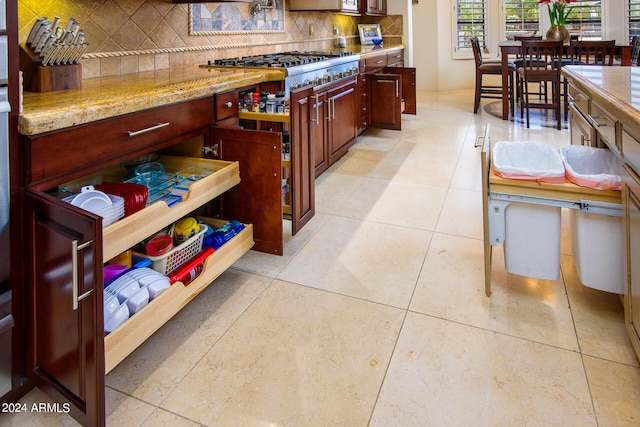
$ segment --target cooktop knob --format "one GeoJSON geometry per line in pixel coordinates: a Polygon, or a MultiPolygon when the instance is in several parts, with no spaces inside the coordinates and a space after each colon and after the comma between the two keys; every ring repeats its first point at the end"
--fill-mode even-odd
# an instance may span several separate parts
{"type": "Polygon", "coordinates": [[[327,83],[331,81],[331,77],[328,73],[324,75],[322,79],[323,81],[323,83],[327,83]]]}
{"type": "Polygon", "coordinates": [[[322,79],[319,77],[315,77],[313,81],[313,83],[316,87],[317,86],[322,84],[322,79]]]}
{"type": "Polygon", "coordinates": [[[305,86],[312,85],[312,81],[308,80],[310,79],[305,79],[302,85],[305,86]]]}

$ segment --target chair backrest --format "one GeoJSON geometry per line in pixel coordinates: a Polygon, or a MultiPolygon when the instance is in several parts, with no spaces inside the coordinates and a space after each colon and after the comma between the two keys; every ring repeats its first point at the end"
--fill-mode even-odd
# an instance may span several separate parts
{"type": "Polygon", "coordinates": [[[631,43],[632,47],[632,64],[640,65],[640,36],[633,36],[632,39],[631,43]]]}
{"type": "Polygon", "coordinates": [[[542,35],[516,35],[512,38],[516,41],[535,40],[543,40],[542,35]]]}
{"type": "Polygon", "coordinates": [[[561,59],[563,52],[563,42],[559,41],[523,40],[520,52],[523,59],[523,65],[522,69],[527,80],[538,79],[543,80],[555,80],[560,78],[560,69],[562,65],[561,59]],[[553,65],[560,64],[560,67],[553,65]]]}
{"type": "Polygon", "coordinates": [[[480,66],[482,62],[482,56],[480,44],[478,38],[474,36],[469,39],[469,41],[472,47],[474,58],[476,64],[476,68],[480,66]]]}
{"type": "Polygon", "coordinates": [[[570,41],[571,62],[583,65],[595,65],[612,66],[615,52],[615,40],[610,40],[606,41],[570,41]]]}

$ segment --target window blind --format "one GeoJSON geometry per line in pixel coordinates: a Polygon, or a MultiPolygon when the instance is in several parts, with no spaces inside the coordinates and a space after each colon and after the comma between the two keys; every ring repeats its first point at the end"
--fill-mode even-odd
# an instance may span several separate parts
{"type": "Polygon", "coordinates": [[[584,0],[570,3],[567,7],[572,7],[573,9],[568,17],[565,25],[570,34],[574,35],[578,35],[581,40],[602,40],[602,13],[600,0],[584,0]]]}
{"type": "Polygon", "coordinates": [[[454,42],[456,51],[471,51],[471,47],[469,43],[469,38],[473,36],[478,37],[480,44],[482,48],[486,47],[486,0],[455,0],[455,15],[456,19],[455,32],[455,38],[454,42]]]}
{"type": "Polygon", "coordinates": [[[633,36],[640,36],[640,0],[628,0],[627,7],[627,18],[629,39],[631,40],[633,36]]]}
{"type": "Polygon", "coordinates": [[[504,0],[505,24],[505,31],[507,36],[511,36],[521,34],[531,34],[538,33],[539,29],[539,6],[537,0],[504,0]]]}

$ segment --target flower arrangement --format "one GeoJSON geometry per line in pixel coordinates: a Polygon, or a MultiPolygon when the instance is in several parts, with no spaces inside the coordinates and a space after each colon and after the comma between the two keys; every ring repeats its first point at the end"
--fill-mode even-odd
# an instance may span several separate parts
{"type": "Polygon", "coordinates": [[[564,26],[568,16],[574,8],[570,7],[566,11],[566,7],[568,3],[575,2],[579,0],[539,0],[537,4],[547,4],[551,23],[552,26],[558,25],[559,26],[564,26]]]}

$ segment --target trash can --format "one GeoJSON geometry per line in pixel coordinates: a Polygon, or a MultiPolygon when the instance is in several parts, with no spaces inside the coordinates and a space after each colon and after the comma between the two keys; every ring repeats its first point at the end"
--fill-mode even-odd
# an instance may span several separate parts
{"type": "MultiPolygon", "coordinates": [[[[588,287],[618,294],[624,293],[623,260],[623,232],[620,216],[598,214],[577,210],[570,210],[570,220],[574,260],[580,281],[588,287]]],[[[574,145],[561,147],[560,154],[566,169],[567,179],[579,186],[604,190],[621,190],[620,162],[609,149],[574,145]]]]}
{"type": "MultiPolygon", "coordinates": [[[[561,210],[557,207],[515,202],[509,204],[505,210],[505,236],[504,245],[505,268],[510,273],[546,280],[555,280],[559,279],[560,263],[561,210]]],[[[494,144],[493,157],[493,165],[495,174],[508,179],[531,180],[540,182],[565,183],[564,165],[556,148],[545,143],[501,141],[494,144]]]]}

